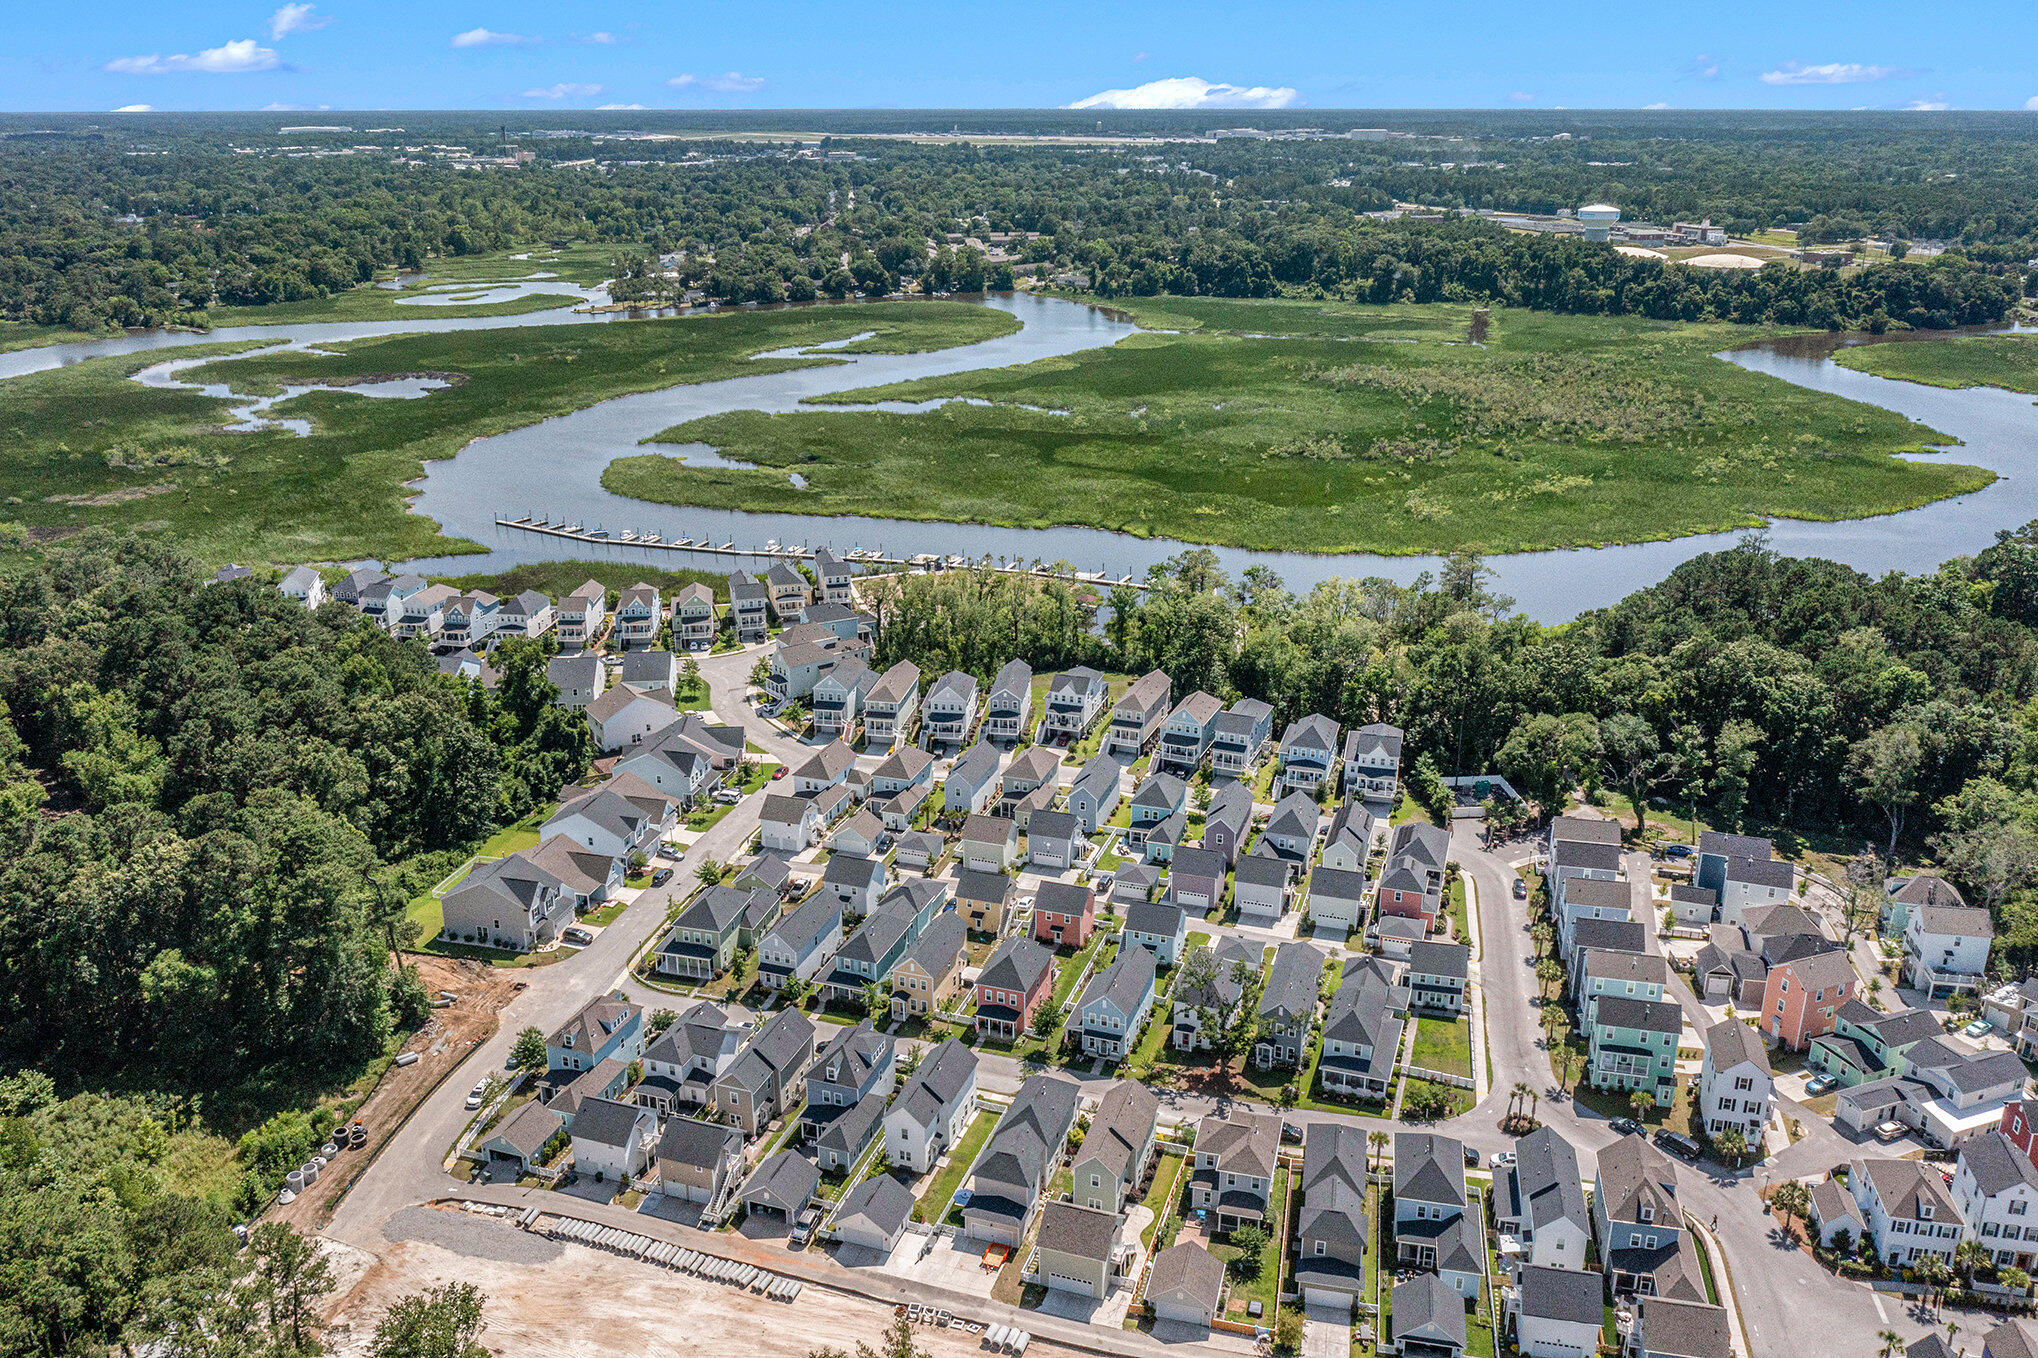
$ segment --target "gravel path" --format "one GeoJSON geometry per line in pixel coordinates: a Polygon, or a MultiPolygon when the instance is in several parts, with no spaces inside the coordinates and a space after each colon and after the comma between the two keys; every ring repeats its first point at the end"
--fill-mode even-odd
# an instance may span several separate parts
{"type": "Polygon", "coordinates": [[[413,1206],[398,1213],[383,1227],[383,1235],[392,1242],[426,1241],[463,1255],[514,1264],[537,1264],[553,1262],[563,1253],[563,1245],[545,1237],[514,1228],[499,1220],[465,1213],[413,1206]]]}

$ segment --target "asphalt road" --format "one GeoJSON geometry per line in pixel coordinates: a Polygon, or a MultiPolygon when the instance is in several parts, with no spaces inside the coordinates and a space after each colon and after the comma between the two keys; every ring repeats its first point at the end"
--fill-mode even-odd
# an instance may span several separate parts
{"type": "MultiPolygon", "coordinates": [[[[707,857],[725,862],[741,850],[757,827],[761,798],[752,796],[690,847],[667,887],[648,890],[576,957],[527,972],[528,988],[505,1009],[500,1029],[422,1104],[343,1200],[326,1234],[379,1255],[385,1244],[383,1225],[412,1205],[469,1192],[440,1166],[469,1116],[463,1101],[475,1078],[505,1068],[517,1031],[529,1024],[550,1031],[595,997],[618,985],[636,948],[662,923],[670,895],[690,889],[693,869],[707,857]]],[[[1773,1168],[1730,1174],[1681,1166],[1680,1198],[1690,1213],[1713,1228],[1753,1355],[1875,1352],[1884,1328],[1913,1339],[1933,1326],[1904,1300],[1828,1276],[1807,1253],[1788,1245],[1759,1205],[1755,1190],[1779,1171],[1773,1168]]],[[[1572,1140],[1588,1170],[1598,1151],[1615,1139],[1605,1119],[1558,1090],[1534,1016],[1533,950],[1525,909],[1512,898],[1513,866],[1479,847],[1476,835],[1460,826],[1452,847],[1477,896],[1482,948],[1480,967],[1492,1077],[1489,1095],[1474,1111],[1444,1123],[1420,1126],[1459,1137],[1486,1156],[1512,1143],[1497,1127],[1511,1087],[1524,1080],[1542,1096],[1537,1115],[1572,1140]]],[[[747,676],[763,647],[704,659],[717,718],[746,726],[772,759],[791,764],[804,757],[802,744],[764,725],[742,703],[747,676]]],[[[1852,1149],[1819,1119],[1807,1119],[1812,1135],[1778,1159],[1784,1175],[1818,1174],[1852,1149]]],[[[1015,1089],[1025,1071],[1011,1058],[986,1055],[982,1081],[991,1089],[1015,1089]]],[[[1298,1124],[1341,1122],[1390,1131],[1417,1125],[1297,1109],[1285,1116],[1298,1124]]],[[[1170,1094],[1166,1107],[1177,1117],[1195,1117],[1216,1108],[1219,1100],[1170,1094]]],[[[1111,1078],[1069,1071],[1086,1082],[1111,1078]]]]}

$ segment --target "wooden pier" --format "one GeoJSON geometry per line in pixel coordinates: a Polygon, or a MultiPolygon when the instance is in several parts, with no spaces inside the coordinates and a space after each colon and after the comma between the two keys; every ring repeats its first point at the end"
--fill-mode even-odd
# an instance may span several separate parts
{"type": "MultiPolygon", "coordinates": [[[[806,545],[783,545],[773,539],[760,546],[724,542],[717,544],[710,538],[671,537],[641,529],[611,530],[601,526],[589,527],[580,522],[554,522],[538,514],[513,518],[496,516],[496,526],[596,547],[618,547],[713,555],[732,558],[811,561],[816,550],[806,545]]],[[[911,570],[979,569],[1107,587],[1122,587],[1145,590],[1145,583],[1131,576],[1113,577],[1104,572],[1067,571],[1019,562],[923,553],[908,557],[888,556],[880,549],[855,548],[838,554],[843,561],[864,567],[868,573],[911,570]]]]}

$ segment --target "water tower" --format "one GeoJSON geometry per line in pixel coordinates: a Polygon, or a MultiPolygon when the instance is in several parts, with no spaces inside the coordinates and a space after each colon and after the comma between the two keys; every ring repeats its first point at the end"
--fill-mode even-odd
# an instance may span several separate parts
{"type": "Polygon", "coordinates": [[[1604,242],[1608,240],[1611,226],[1620,219],[1620,209],[1611,205],[1601,203],[1581,207],[1577,213],[1577,218],[1584,227],[1583,235],[1586,240],[1604,242]]]}

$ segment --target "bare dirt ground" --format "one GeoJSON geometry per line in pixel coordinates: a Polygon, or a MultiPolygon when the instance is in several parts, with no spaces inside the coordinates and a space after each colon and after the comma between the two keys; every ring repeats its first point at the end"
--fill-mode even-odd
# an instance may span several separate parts
{"type": "MultiPolygon", "coordinates": [[[[791,1305],[585,1247],[546,1241],[492,1220],[420,1208],[398,1215],[387,1231],[395,1241],[337,1304],[328,1350],[342,1355],[366,1342],[386,1309],[403,1296],[452,1282],[473,1281],[488,1294],[481,1342],[496,1355],[586,1358],[622,1353],[638,1358],[675,1358],[702,1353],[756,1355],[760,1358],[799,1358],[823,1348],[852,1353],[859,1342],[877,1348],[894,1313],[879,1303],[811,1286],[791,1305]]],[[[934,1358],[982,1358],[982,1337],[919,1325],[915,1344],[934,1358]]],[[[1067,1353],[1035,1342],[1043,1352],[1067,1353]]]]}
{"type": "Polygon", "coordinates": [[[288,1205],[273,1205],[264,1219],[286,1221],[302,1230],[318,1230],[329,1220],[338,1201],[412,1111],[473,1048],[496,1033],[500,1011],[524,984],[514,969],[494,968],[479,962],[416,954],[406,955],[405,963],[416,965],[428,992],[436,998],[443,989],[459,996],[451,1006],[433,1011],[430,1019],[405,1045],[403,1050],[419,1052],[420,1060],[408,1066],[391,1065],[356,1114],[369,1132],[366,1149],[344,1151],[313,1188],[288,1205]]]}

